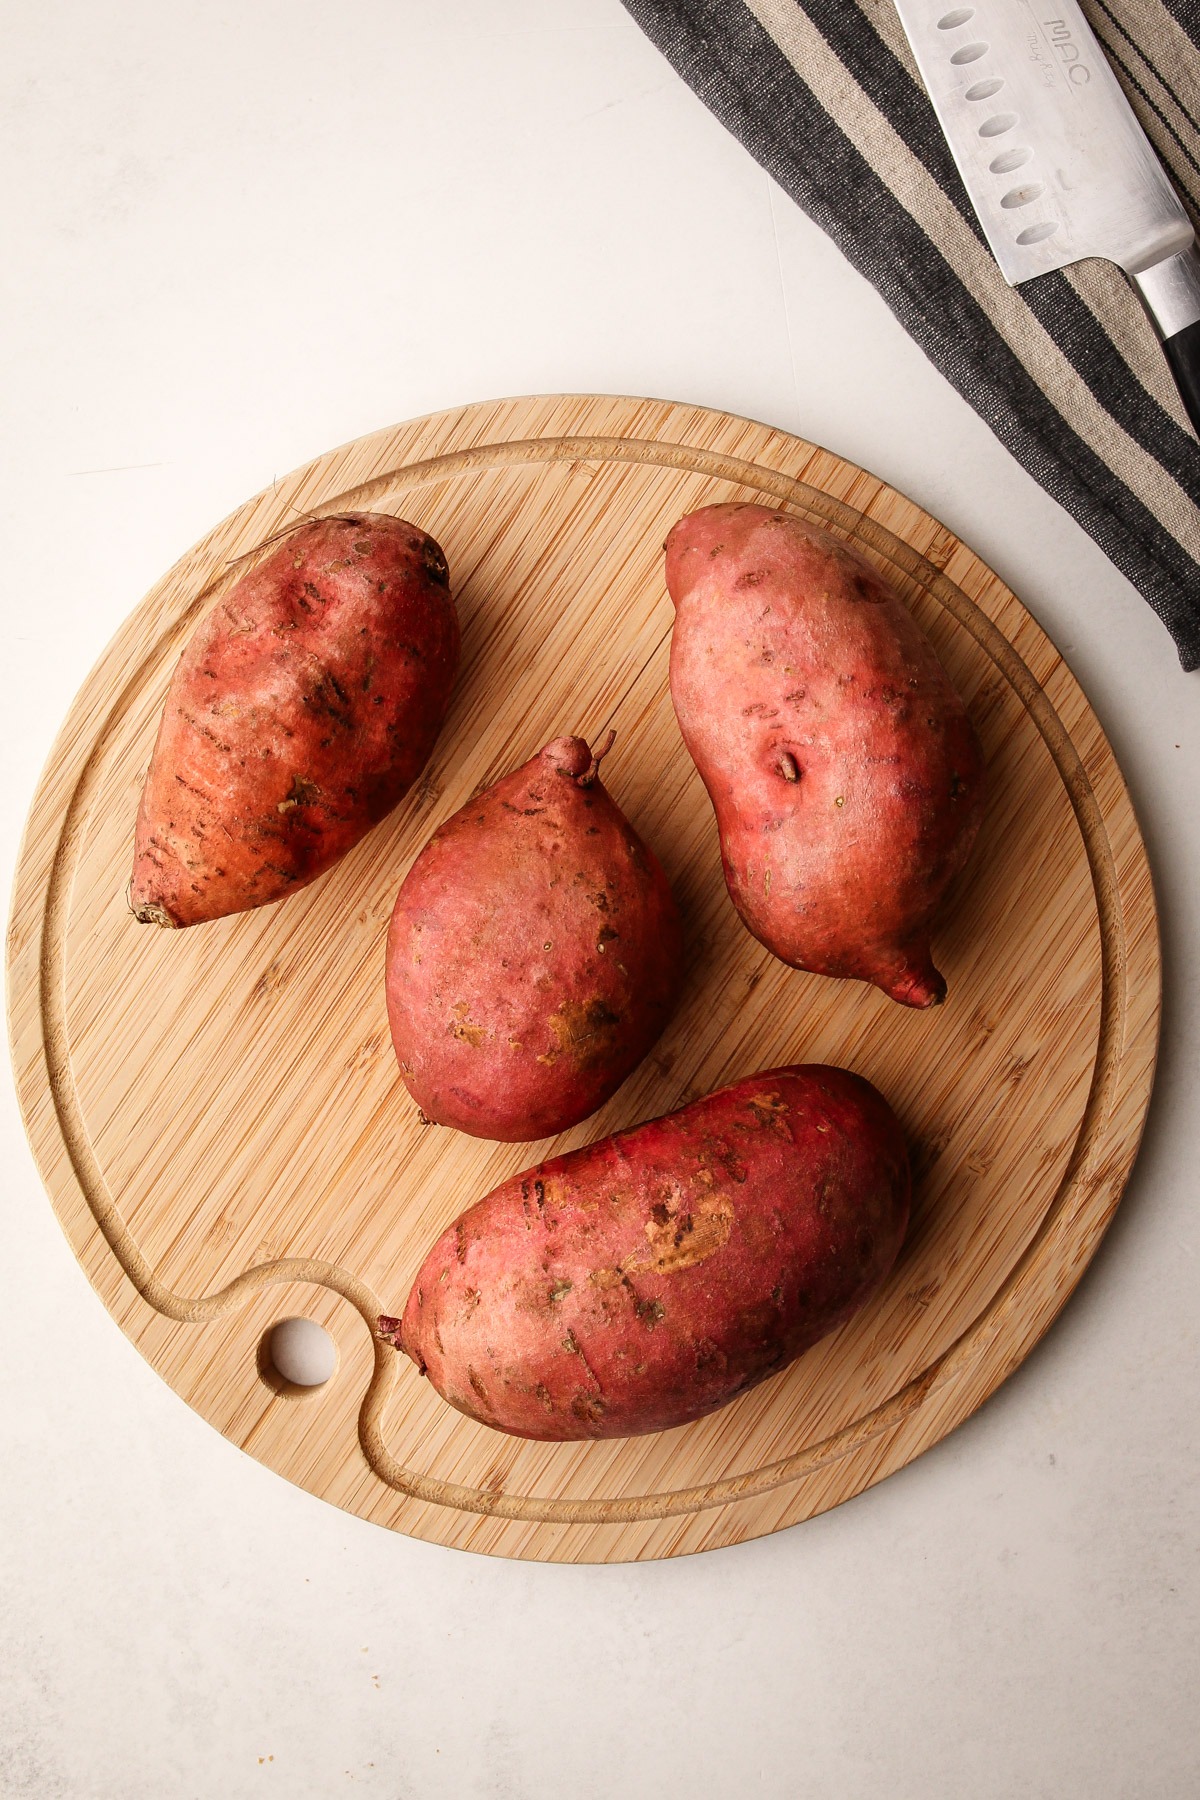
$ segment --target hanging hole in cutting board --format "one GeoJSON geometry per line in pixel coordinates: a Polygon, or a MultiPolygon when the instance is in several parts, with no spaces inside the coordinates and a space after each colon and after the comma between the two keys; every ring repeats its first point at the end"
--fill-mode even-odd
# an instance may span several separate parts
{"type": "Polygon", "coordinates": [[[259,1344],[257,1363],[260,1378],[277,1393],[297,1397],[316,1393],[328,1383],[337,1367],[337,1347],[329,1332],[316,1321],[299,1316],[277,1322],[264,1334],[259,1344]]]}

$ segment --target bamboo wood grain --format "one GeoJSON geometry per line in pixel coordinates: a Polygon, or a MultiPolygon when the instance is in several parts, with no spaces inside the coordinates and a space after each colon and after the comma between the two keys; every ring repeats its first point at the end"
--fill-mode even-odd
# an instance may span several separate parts
{"type": "Polygon", "coordinates": [[[39,1167],[74,1252],[122,1329],[183,1398],[235,1443],[313,1493],[393,1529],[492,1554],[556,1560],[619,1560],[676,1555],[773,1531],[837,1504],[910,1460],[968,1416],[1024,1357],[1064,1304],[1111,1218],[1135,1155],[1153,1082],[1160,981],[1155,906],[1144,850],[1118,768],[1088,702],[1052,645],[1000,580],[946,529],[874,477],[796,437],[702,408],[624,398],[555,396],[472,406],[376,433],[318,459],[247,503],[180,560],[127,621],[74,702],[34,801],[18,872],[8,951],[11,1035],[21,1103],[39,1167]],[[786,1372],[707,1421],[649,1438],[585,1445],[539,1445],[505,1438],[450,1411],[370,1329],[378,1312],[398,1312],[427,1244],[463,1206],[550,1147],[493,1145],[422,1125],[394,1068],[383,1003],[382,946],[396,887],[431,831],[474,791],[564,732],[595,736],[617,730],[605,783],[665,862],[688,921],[690,975],[682,1009],[654,1053],[600,1114],[553,1144],[583,1143],[773,1062],[826,1059],[862,1071],[888,1094],[911,1135],[918,1178],[913,1228],[892,1279],[869,1310],[786,1372]],[[677,734],[665,681],[671,612],[661,579],[661,542],[676,517],[701,503],[737,497],[780,503],[854,540],[899,586],[969,704],[989,756],[991,795],[981,840],[934,946],[951,988],[946,1007],[915,1015],[866,988],[788,972],[745,933],[726,899],[711,809],[677,734]],[[124,906],[135,810],[168,678],[188,631],[266,543],[303,515],[353,508],[398,512],[431,530],[446,550],[464,627],[464,666],[449,720],[422,781],[393,815],[322,881],[280,905],[176,934],[139,928],[124,906]],[[325,1387],[301,1397],[273,1378],[260,1348],[273,1321],[297,1313],[319,1319],[335,1336],[339,1367],[325,1387]]]}

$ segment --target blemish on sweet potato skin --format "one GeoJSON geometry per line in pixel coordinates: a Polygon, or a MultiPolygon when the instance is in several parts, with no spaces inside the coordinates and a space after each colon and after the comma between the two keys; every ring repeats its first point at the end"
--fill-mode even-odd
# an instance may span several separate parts
{"type": "Polygon", "coordinates": [[[864,1305],[888,1275],[907,1227],[910,1167],[902,1132],[886,1101],[867,1082],[843,1070],[813,1065],[766,1071],[665,1116],[513,1176],[461,1216],[434,1244],[414,1282],[399,1329],[384,1334],[411,1357],[447,1402],[482,1422],[516,1435],[548,1440],[619,1437],[672,1428],[709,1413],[783,1367],[864,1305]],[[486,1403],[471,1374],[487,1368],[486,1403]]]}
{"type": "Polygon", "coordinates": [[[441,550],[427,534],[400,518],[364,513],[301,523],[212,608],[192,633],[172,677],[139,811],[129,906],[141,921],[183,927],[272,902],[304,886],[332,865],[400,800],[427,762],[449,701],[459,656],[459,627],[441,550]]]}

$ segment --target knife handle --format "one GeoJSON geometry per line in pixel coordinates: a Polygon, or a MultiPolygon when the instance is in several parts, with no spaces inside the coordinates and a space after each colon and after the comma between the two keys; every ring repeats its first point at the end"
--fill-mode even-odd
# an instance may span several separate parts
{"type": "Polygon", "coordinates": [[[1163,348],[1188,416],[1195,431],[1200,437],[1200,321],[1196,321],[1163,341],[1163,348]]]}
{"type": "Polygon", "coordinates": [[[1133,276],[1134,284],[1161,338],[1166,357],[1192,426],[1200,436],[1200,255],[1194,243],[1185,250],[1133,276]]]}

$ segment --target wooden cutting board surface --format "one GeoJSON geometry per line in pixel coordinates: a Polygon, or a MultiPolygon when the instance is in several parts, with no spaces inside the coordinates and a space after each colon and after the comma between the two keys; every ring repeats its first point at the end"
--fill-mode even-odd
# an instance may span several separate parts
{"type": "Polygon", "coordinates": [[[968,1416],[1024,1357],[1064,1304],[1109,1222],[1134,1158],[1152,1086],[1160,984],[1155,906],[1144,850],[1119,768],[1084,695],[1051,644],[1003,583],[945,528],[869,474],[787,433],[696,407],[624,398],[548,397],[475,405],[383,431],[331,452],[244,505],[177,564],[132,614],[74,702],[36,796],[20,861],[9,945],[10,1017],[19,1090],[35,1155],[70,1244],[115,1320],[175,1391],[238,1446],[314,1494],[378,1523],[441,1543],[505,1556],[578,1561],[657,1558],[736,1542],[818,1514],[902,1466],[968,1416]],[[759,1068],[800,1060],[838,1062],[871,1078],[894,1103],[914,1146],[914,1223],[892,1278],[868,1310],[785,1372],[709,1419],[659,1436],[577,1446],[512,1440],[458,1416],[370,1329],[378,1312],[399,1313],[424,1249],[460,1209],[551,1146],[495,1145],[422,1124],[399,1079],[387,1034],[382,973],[386,926],[398,884],[434,828],[476,791],[562,733],[596,736],[617,728],[604,781],[666,865],[688,922],[690,974],[681,1011],[651,1056],[599,1115],[552,1143],[563,1149],[661,1112],[759,1068]],[[950,991],[945,1007],[914,1014],[869,988],[789,972],[745,933],[726,898],[710,806],[677,733],[666,684],[672,611],[663,586],[661,544],[675,518],[701,504],[739,498],[781,504],[854,540],[898,584],[966,700],[990,758],[990,805],[980,841],[934,945],[950,991]],[[175,934],[137,926],[124,904],[136,807],[170,673],[190,630],[266,542],[306,514],[365,508],[405,515],[445,547],[464,628],[464,664],[451,712],[424,778],[397,810],[332,872],[283,904],[175,934]],[[288,1391],[263,1359],[271,1324],[292,1315],[318,1319],[334,1336],[339,1364],[323,1388],[288,1391]]]}

